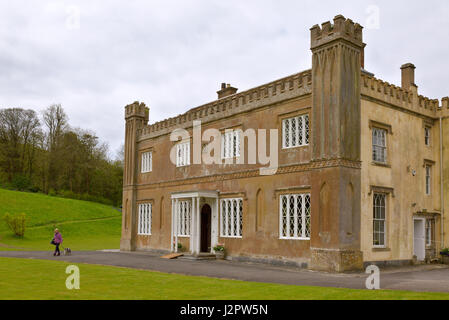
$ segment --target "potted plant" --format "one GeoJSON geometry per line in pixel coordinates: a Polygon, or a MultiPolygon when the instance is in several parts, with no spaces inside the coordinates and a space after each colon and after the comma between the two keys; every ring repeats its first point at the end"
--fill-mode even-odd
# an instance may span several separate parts
{"type": "Polygon", "coordinates": [[[217,244],[213,249],[216,255],[216,259],[219,260],[224,260],[225,258],[225,248],[223,244],[217,244]]]}
{"type": "Polygon", "coordinates": [[[442,257],[442,262],[445,264],[449,264],[449,248],[444,248],[446,249],[443,249],[440,253],[442,257]]]}

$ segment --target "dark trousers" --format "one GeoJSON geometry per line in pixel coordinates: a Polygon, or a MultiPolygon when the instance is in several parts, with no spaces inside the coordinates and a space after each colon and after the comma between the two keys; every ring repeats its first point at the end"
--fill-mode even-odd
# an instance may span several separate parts
{"type": "Polygon", "coordinates": [[[59,248],[60,244],[58,243],[56,244],[55,245],[55,252],[54,253],[59,255],[60,253],[60,249],[59,248]]]}

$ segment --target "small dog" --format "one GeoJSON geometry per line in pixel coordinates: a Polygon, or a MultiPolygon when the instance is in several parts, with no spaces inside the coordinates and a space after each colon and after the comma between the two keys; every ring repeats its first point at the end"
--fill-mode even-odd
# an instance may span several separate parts
{"type": "Polygon", "coordinates": [[[64,255],[66,256],[70,256],[72,252],[70,248],[64,248],[64,255]]]}

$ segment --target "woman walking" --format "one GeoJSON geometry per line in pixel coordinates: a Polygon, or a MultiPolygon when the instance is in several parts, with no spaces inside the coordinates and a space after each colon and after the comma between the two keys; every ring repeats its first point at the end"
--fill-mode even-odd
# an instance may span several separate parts
{"type": "Polygon", "coordinates": [[[62,236],[58,229],[55,229],[54,232],[54,237],[52,242],[55,246],[55,250],[53,255],[56,256],[60,256],[60,252],[59,247],[60,245],[63,241],[62,236]]]}

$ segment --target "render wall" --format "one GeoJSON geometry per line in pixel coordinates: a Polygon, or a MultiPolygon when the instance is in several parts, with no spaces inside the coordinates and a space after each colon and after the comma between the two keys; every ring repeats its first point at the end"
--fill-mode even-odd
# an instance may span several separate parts
{"type": "MultiPolygon", "coordinates": [[[[362,99],[361,131],[362,135],[362,177],[361,244],[364,255],[364,261],[413,260],[413,215],[424,212],[437,213],[441,211],[440,200],[439,133],[439,122],[412,112],[406,112],[386,103],[381,103],[366,99],[362,99]],[[387,245],[385,249],[373,249],[373,198],[372,187],[384,187],[389,192],[387,198],[387,245]],[[377,124],[372,122],[391,126],[391,132],[387,138],[387,167],[374,164],[372,160],[372,131],[371,127],[377,124]],[[432,169],[432,186],[431,195],[425,195],[425,171],[424,164],[425,160],[434,162],[432,169]],[[424,139],[424,124],[432,124],[431,131],[431,146],[426,146],[424,139]],[[416,176],[413,176],[413,170],[416,170],[416,176]]],[[[439,220],[437,220],[435,239],[438,244],[439,238],[439,220]]]]}
{"type": "MultiPolygon", "coordinates": [[[[142,153],[152,149],[153,155],[153,170],[149,173],[137,175],[137,204],[153,202],[152,236],[136,236],[136,248],[140,250],[151,249],[170,250],[171,224],[171,194],[175,192],[203,190],[216,190],[220,192],[221,197],[234,197],[243,198],[243,239],[218,238],[220,243],[224,243],[230,256],[250,256],[264,258],[286,258],[303,262],[309,258],[310,241],[279,240],[279,195],[287,193],[310,192],[310,172],[312,165],[310,161],[311,155],[309,146],[286,150],[282,149],[281,128],[283,118],[308,113],[311,120],[311,96],[307,95],[302,97],[267,106],[212,122],[202,124],[202,130],[213,128],[223,130],[228,128],[253,129],[279,129],[278,139],[279,169],[277,174],[272,176],[260,176],[258,169],[267,166],[258,165],[193,165],[193,148],[191,144],[191,165],[180,169],[169,161],[169,151],[176,143],[169,141],[168,135],[142,141],[137,144],[139,160],[142,153]]],[[[189,245],[189,238],[180,238],[180,242],[188,249],[189,245]]]]}

